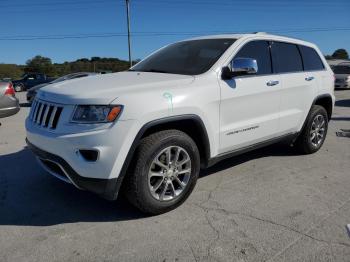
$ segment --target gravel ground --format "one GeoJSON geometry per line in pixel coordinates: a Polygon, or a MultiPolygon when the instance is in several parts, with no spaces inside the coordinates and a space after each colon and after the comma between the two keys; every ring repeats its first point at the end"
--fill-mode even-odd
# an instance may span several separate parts
{"type": "Polygon", "coordinates": [[[39,166],[25,144],[24,120],[30,108],[25,103],[25,93],[18,94],[23,104],[21,111],[13,117],[1,119],[0,134],[0,261],[171,261],[350,261],[350,239],[345,227],[350,221],[350,138],[335,136],[341,128],[350,129],[350,90],[336,91],[337,104],[329,129],[328,137],[322,149],[316,154],[305,156],[295,154],[293,150],[283,145],[276,145],[226,160],[203,172],[191,197],[179,208],[169,213],[153,217],[146,217],[131,206],[123,199],[113,202],[109,202],[87,192],[80,191],[46,174],[39,166]]]}

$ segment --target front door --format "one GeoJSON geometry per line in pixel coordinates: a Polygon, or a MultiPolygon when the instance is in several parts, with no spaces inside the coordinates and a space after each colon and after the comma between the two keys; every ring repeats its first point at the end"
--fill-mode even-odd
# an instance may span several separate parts
{"type": "Polygon", "coordinates": [[[243,46],[233,58],[251,58],[256,60],[258,65],[258,72],[253,75],[247,75],[233,78],[232,80],[219,80],[221,91],[220,120],[220,153],[225,153],[264,141],[275,137],[279,131],[279,120],[280,92],[281,88],[280,77],[278,74],[272,74],[272,65],[270,53],[270,42],[260,40],[249,42],[243,46]]]}

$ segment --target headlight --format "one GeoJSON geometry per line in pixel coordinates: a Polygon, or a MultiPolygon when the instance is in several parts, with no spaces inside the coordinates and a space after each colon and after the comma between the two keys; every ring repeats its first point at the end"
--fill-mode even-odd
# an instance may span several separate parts
{"type": "Polygon", "coordinates": [[[118,105],[78,105],[80,106],[76,106],[71,122],[80,123],[103,123],[112,122],[116,120],[120,115],[122,111],[123,107],[124,106],[118,105]]]}

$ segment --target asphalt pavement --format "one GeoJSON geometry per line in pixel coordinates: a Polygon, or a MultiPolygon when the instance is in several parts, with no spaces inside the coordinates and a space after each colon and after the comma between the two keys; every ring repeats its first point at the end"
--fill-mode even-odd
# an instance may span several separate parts
{"type": "Polygon", "coordinates": [[[79,190],[46,174],[36,162],[32,153],[26,148],[24,122],[30,108],[25,102],[25,93],[18,93],[22,103],[21,112],[9,118],[1,119],[0,134],[0,261],[135,261],[346,261],[350,261],[350,237],[345,226],[350,223],[350,138],[337,136],[336,132],[350,129],[350,90],[336,91],[337,102],[327,139],[322,149],[314,155],[297,155],[293,149],[282,144],[275,145],[226,160],[201,173],[195,190],[186,202],[175,210],[159,216],[147,217],[131,206],[122,198],[115,202],[109,202],[90,193],[79,190]]]}

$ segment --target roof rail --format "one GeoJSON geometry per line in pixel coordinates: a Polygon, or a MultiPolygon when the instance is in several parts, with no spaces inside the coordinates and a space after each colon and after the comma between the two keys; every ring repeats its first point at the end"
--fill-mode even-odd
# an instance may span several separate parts
{"type": "Polygon", "coordinates": [[[253,32],[253,34],[267,34],[267,32],[253,32]]]}

